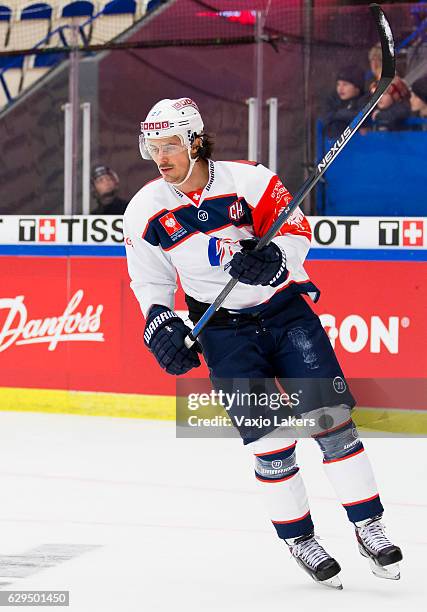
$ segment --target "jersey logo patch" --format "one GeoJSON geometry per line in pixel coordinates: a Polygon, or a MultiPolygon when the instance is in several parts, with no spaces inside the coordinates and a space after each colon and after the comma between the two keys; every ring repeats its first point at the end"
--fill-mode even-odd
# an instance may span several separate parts
{"type": "Polygon", "coordinates": [[[239,245],[227,238],[222,239],[218,239],[214,237],[211,237],[208,244],[208,255],[209,261],[211,266],[218,266],[222,265],[230,260],[233,256],[236,251],[239,250],[239,245]]]}
{"type": "Polygon", "coordinates": [[[171,212],[162,216],[159,221],[166,231],[168,235],[174,242],[188,232],[185,229],[177,220],[172,212],[171,212]]]}
{"type": "Polygon", "coordinates": [[[197,215],[199,220],[204,222],[208,220],[209,216],[207,211],[201,210],[199,210],[197,215]]]}
{"type": "Polygon", "coordinates": [[[228,215],[230,219],[230,220],[235,221],[239,220],[240,218],[244,216],[244,212],[243,207],[240,201],[238,200],[234,202],[228,207],[228,215]]]}

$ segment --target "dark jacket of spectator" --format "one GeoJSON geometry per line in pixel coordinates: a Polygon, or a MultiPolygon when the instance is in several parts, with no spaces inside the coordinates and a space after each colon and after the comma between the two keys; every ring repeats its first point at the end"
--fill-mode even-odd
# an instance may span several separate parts
{"type": "Polygon", "coordinates": [[[334,139],[338,138],[351,121],[352,121],[367,102],[368,96],[364,94],[364,74],[363,70],[354,65],[342,68],[337,75],[336,84],[336,91],[327,98],[325,105],[324,122],[327,136],[334,139]]]}
{"type": "Polygon", "coordinates": [[[109,203],[104,205],[100,203],[96,209],[90,214],[94,215],[123,215],[126,209],[128,202],[127,200],[124,200],[116,196],[113,201],[109,203]]]}
{"type": "MultiPolygon", "coordinates": [[[[414,82],[412,86],[412,90],[410,99],[410,103],[413,117],[419,118],[427,120],[427,75],[418,79],[414,82]]],[[[423,131],[427,131],[427,124],[416,127],[416,129],[420,129],[423,131]]]]}
{"type": "Polygon", "coordinates": [[[98,205],[91,214],[98,215],[123,215],[129,201],[123,199],[118,196],[119,186],[119,178],[116,172],[108,166],[104,165],[97,165],[92,169],[91,180],[94,195],[98,205]]]}
{"type": "Polygon", "coordinates": [[[375,129],[382,131],[402,129],[403,123],[410,115],[410,107],[409,100],[410,92],[408,86],[400,77],[396,76],[393,80],[391,84],[381,98],[376,109],[372,115],[372,124],[375,129]]]}
{"type": "Polygon", "coordinates": [[[365,95],[358,96],[347,100],[341,100],[335,92],[326,100],[324,120],[327,136],[334,139],[339,137],[344,130],[355,117],[367,102],[369,96],[365,95]]]}
{"type": "Polygon", "coordinates": [[[388,108],[378,110],[378,111],[372,121],[374,128],[381,131],[391,130],[390,131],[402,129],[402,124],[411,114],[409,103],[405,101],[403,102],[395,102],[388,108]]]}

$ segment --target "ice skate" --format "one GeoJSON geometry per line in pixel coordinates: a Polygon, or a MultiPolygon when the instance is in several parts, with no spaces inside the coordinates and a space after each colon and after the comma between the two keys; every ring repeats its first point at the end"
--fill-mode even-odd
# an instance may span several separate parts
{"type": "Polygon", "coordinates": [[[337,561],[330,556],[316,540],[314,534],[310,534],[302,537],[285,540],[289,548],[291,553],[295,558],[298,564],[312,577],[314,581],[326,586],[337,589],[343,589],[342,584],[337,575],[341,570],[341,568],[337,561]]]}
{"type": "Polygon", "coordinates": [[[368,558],[372,571],[377,577],[395,580],[400,579],[400,572],[398,562],[402,560],[402,553],[400,548],[392,543],[385,535],[384,530],[384,526],[381,522],[381,516],[377,516],[357,523],[356,522],[355,527],[359,550],[362,555],[368,558]]]}

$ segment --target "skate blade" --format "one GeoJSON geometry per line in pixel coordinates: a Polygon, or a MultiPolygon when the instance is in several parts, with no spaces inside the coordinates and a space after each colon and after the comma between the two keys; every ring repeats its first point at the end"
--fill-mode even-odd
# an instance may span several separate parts
{"type": "Polygon", "coordinates": [[[314,578],[315,582],[321,585],[338,590],[342,590],[343,586],[339,577],[337,576],[333,576],[332,578],[321,581],[314,578]]]}
{"type": "Polygon", "coordinates": [[[380,565],[367,554],[363,548],[359,545],[359,550],[362,556],[368,559],[371,569],[372,573],[377,577],[392,580],[400,580],[400,571],[398,563],[392,564],[385,566],[380,565]]]}
{"type": "Polygon", "coordinates": [[[396,563],[385,566],[381,566],[371,559],[369,559],[370,566],[373,573],[376,577],[392,580],[400,580],[400,572],[399,565],[396,563]]]}

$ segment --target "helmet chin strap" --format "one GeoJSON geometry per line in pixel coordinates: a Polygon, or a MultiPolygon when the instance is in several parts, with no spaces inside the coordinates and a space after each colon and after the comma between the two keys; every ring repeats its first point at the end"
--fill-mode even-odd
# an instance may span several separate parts
{"type": "Polygon", "coordinates": [[[191,174],[193,170],[194,166],[198,159],[198,157],[197,157],[193,159],[191,156],[191,147],[189,147],[188,150],[188,155],[190,164],[189,165],[189,169],[185,177],[181,182],[177,183],[173,183],[171,184],[175,187],[179,187],[180,186],[187,181],[191,174]]]}

